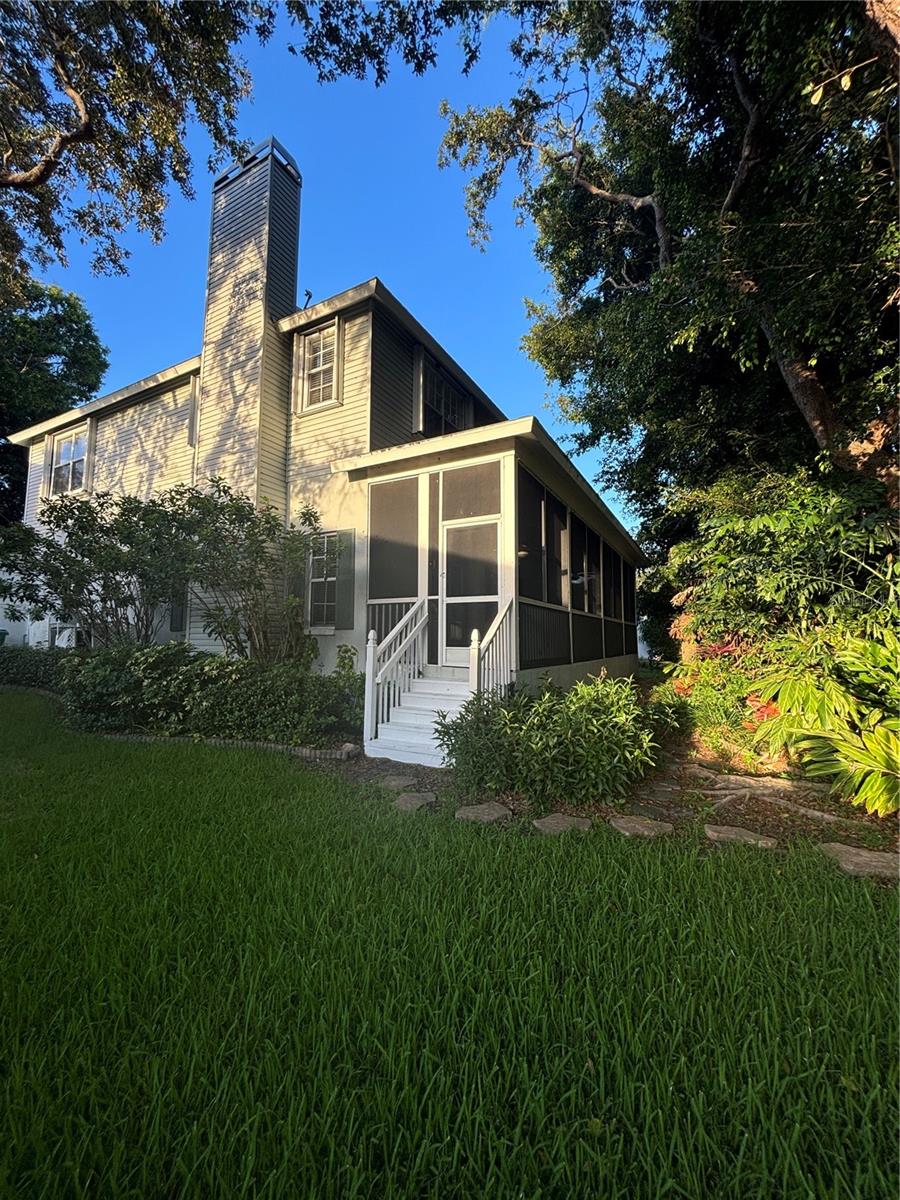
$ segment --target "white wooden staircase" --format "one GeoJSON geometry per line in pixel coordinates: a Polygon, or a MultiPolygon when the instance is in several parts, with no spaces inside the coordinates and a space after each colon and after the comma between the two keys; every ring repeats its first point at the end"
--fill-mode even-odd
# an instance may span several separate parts
{"type": "Polygon", "coordinates": [[[427,601],[418,600],[379,644],[373,630],[367,642],[365,694],[364,745],[366,755],[400,762],[442,767],[443,755],[433,736],[439,711],[454,717],[473,693],[482,690],[506,690],[513,678],[514,633],[512,600],[501,609],[482,641],[477,630],[473,632],[468,669],[436,668],[427,665],[427,601]]]}
{"type": "Polygon", "coordinates": [[[434,731],[438,712],[445,712],[451,717],[456,715],[471,695],[468,681],[427,677],[421,677],[411,681],[408,690],[402,693],[397,704],[391,708],[388,720],[379,724],[376,738],[366,745],[366,753],[371,756],[388,758],[396,761],[441,767],[443,761],[442,754],[434,739],[434,731]]]}

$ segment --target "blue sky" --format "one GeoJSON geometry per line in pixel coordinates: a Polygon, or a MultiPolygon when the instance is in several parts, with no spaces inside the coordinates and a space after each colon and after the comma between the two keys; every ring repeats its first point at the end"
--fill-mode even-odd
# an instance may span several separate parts
{"type": "MultiPolygon", "coordinates": [[[[467,242],[462,173],[458,169],[437,170],[437,149],[445,127],[437,108],[444,97],[456,108],[506,99],[513,88],[503,30],[493,29],[484,56],[468,78],[462,77],[458,47],[448,40],[438,67],[419,80],[400,65],[384,87],[351,80],[319,86],[310,67],[286,51],[286,29],[266,47],[248,43],[244,52],[254,76],[254,95],[241,109],[239,134],[256,142],[274,134],[296,158],[303,176],[298,297],[309,287],[315,302],[377,274],[510,417],[534,413],[564,442],[572,427],[556,419],[542,372],[521,352],[520,341],[527,328],[523,300],[546,297],[546,279],[531,255],[532,230],[516,227],[512,207],[513,179],[492,210],[494,233],[485,254],[467,242]]],[[[167,235],[158,247],[135,231],[129,233],[130,274],[122,279],[91,275],[87,250],[72,245],[69,268],[49,270],[47,278],[83,296],[111,356],[103,391],[114,389],[198,352],[202,327],[211,182],[206,166],[210,146],[202,130],[194,129],[189,142],[195,162],[195,201],[173,194],[167,215],[167,235]]],[[[575,461],[590,480],[596,473],[597,459],[589,454],[575,461]]],[[[615,497],[606,494],[607,503],[630,525],[615,497]]]]}

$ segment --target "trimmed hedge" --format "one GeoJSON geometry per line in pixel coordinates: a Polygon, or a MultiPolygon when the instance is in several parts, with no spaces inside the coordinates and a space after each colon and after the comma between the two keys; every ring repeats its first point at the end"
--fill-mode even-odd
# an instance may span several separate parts
{"type": "Polygon", "coordinates": [[[27,646],[1,646],[0,651],[0,684],[40,688],[50,691],[61,691],[63,683],[62,664],[70,652],[66,650],[37,649],[27,646]]]}
{"type": "Polygon", "coordinates": [[[86,730],[119,733],[140,732],[170,735],[231,738],[314,746],[359,730],[362,724],[363,676],[354,670],[349,652],[336,672],[326,676],[301,665],[264,666],[256,662],[198,652],[179,642],[132,651],[107,651],[68,657],[64,667],[63,695],[71,723],[86,730]]]}

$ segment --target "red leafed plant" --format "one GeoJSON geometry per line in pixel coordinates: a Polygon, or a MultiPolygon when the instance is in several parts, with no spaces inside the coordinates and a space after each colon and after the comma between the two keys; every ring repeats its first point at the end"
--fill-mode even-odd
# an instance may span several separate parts
{"type": "Polygon", "coordinates": [[[744,728],[753,730],[764,722],[780,715],[780,709],[774,701],[765,701],[758,695],[751,695],[747,697],[746,703],[751,712],[751,718],[743,722],[744,728]]]}

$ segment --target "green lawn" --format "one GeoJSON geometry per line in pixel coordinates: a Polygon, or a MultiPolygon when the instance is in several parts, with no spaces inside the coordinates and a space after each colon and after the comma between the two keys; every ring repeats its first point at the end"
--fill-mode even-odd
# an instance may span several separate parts
{"type": "Polygon", "coordinates": [[[482,1198],[883,1198],[896,1195],[896,891],[843,877],[811,849],[776,857],[752,850],[706,852],[686,841],[634,844],[604,827],[585,837],[552,840],[455,823],[448,814],[399,816],[380,791],[360,791],[273,754],[196,747],[111,743],[64,731],[46,700],[0,694],[0,1089],[0,1196],[45,1197],[482,1198]]]}

